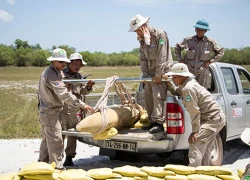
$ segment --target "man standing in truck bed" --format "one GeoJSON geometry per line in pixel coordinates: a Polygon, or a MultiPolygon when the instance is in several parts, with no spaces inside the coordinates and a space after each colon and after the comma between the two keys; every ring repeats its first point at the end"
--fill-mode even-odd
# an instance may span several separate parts
{"type": "Polygon", "coordinates": [[[129,32],[137,32],[137,38],[140,43],[140,62],[142,74],[142,78],[151,77],[153,82],[145,83],[144,95],[145,103],[146,108],[151,125],[149,128],[149,134],[158,133],[164,131],[163,125],[164,121],[163,113],[164,101],[167,96],[167,87],[166,83],[161,83],[161,76],[167,72],[168,72],[173,63],[172,56],[169,44],[168,36],[164,31],[156,29],[148,25],[149,17],[144,17],[138,14],[133,17],[130,22],[130,27],[129,32]]]}
{"type": "MultiPolygon", "coordinates": [[[[189,137],[188,140],[190,147],[188,155],[189,157],[189,166],[196,167],[202,165],[209,166],[210,164],[211,157],[210,157],[212,149],[213,143],[212,145],[213,140],[220,131],[225,125],[226,122],[224,113],[219,105],[210,92],[207,91],[205,87],[201,86],[194,78],[193,74],[189,72],[187,65],[182,63],[178,63],[173,65],[170,72],[163,76],[166,80],[170,74],[174,83],[177,86],[176,89],[180,90],[182,98],[183,103],[190,115],[192,126],[192,132],[189,137]]],[[[171,92],[173,92],[174,86],[171,88],[171,92]]]]}
{"type": "Polygon", "coordinates": [[[178,62],[183,63],[185,63],[188,67],[190,72],[195,75],[196,79],[202,86],[206,87],[207,79],[209,71],[209,68],[208,68],[211,63],[219,61],[224,54],[224,49],[216,42],[211,38],[205,36],[205,33],[210,30],[209,25],[208,21],[207,23],[204,19],[199,21],[194,25],[196,34],[195,36],[186,37],[182,42],[176,44],[175,48],[175,52],[177,57],[178,62]],[[184,50],[184,57],[182,57],[182,50],[184,50]]]}

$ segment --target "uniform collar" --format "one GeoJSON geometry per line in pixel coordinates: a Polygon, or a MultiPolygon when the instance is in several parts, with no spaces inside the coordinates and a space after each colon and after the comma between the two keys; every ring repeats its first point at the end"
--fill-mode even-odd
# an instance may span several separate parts
{"type": "Polygon", "coordinates": [[[189,79],[188,77],[180,87],[182,89],[185,87],[188,82],[192,80],[192,78],[190,76],[189,79]]]}
{"type": "Polygon", "coordinates": [[[48,67],[53,70],[58,74],[56,75],[61,75],[61,71],[56,68],[55,67],[53,64],[52,62],[51,65],[48,67]]]}
{"type": "MultiPolygon", "coordinates": [[[[202,41],[206,41],[207,40],[207,36],[206,38],[205,34],[201,40],[202,41]]],[[[194,38],[194,40],[198,41],[197,35],[195,35],[194,38]]]]}

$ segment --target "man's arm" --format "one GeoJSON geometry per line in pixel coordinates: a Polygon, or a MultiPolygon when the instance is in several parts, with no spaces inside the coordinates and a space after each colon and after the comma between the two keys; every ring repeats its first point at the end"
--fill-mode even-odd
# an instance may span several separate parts
{"type": "Polygon", "coordinates": [[[219,44],[214,41],[211,42],[213,42],[213,46],[214,52],[215,53],[213,59],[209,60],[212,62],[217,62],[221,59],[224,54],[224,48],[219,45],[219,44]]]}
{"type": "Polygon", "coordinates": [[[155,77],[157,78],[161,78],[163,74],[161,73],[163,73],[162,69],[166,66],[170,68],[172,66],[173,62],[172,56],[171,55],[171,51],[169,45],[169,41],[166,33],[164,32],[162,33],[161,33],[159,38],[158,41],[157,51],[156,58],[156,66],[155,77]]]}
{"type": "Polygon", "coordinates": [[[184,48],[185,49],[186,40],[184,38],[183,41],[176,44],[175,47],[175,52],[177,59],[178,62],[183,63],[185,62],[184,57],[183,58],[181,52],[184,48]]]}
{"type": "Polygon", "coordinates": [[[148,62],[147,58],[145,56],[144,51],[143,53],[142,48],[140,48],[140,63],[142,75],[142,77],[149,77],[148,62]]]}

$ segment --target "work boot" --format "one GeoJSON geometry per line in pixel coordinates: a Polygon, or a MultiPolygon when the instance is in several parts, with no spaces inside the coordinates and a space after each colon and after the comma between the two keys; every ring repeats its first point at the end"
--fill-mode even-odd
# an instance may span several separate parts
{"type": "Polygon", "coordinates": [[[149,131],[150,135],[151,134],[157,133],[164,132],[164,129],[163,124],[161,124],[155,123],[155,124],[149,131]]]}
{"type": "Polygon", "coordinates": [[[63,166],[74,166],[74,164],[71,156],[66,156],[66,158],[64,162],[63,166]]]}

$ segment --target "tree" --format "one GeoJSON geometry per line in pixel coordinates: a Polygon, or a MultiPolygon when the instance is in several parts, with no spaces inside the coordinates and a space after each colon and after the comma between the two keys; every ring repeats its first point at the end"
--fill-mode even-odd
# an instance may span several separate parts
{"type": "Polygon", "coordinates": [[[0,66],[4,66],[3,67],[8,65],[12,65],[13,63],[14,56],[14,52],[12,48],[8,46],[0,44],[0,66]]]}
{"type": "Polygon", "coordinates": [[[26,48],[30,48],[30,44],[29,46],[28,41],[23,41],[20,39],[16,39],[14,43],[14,49],[26,48]]]}

